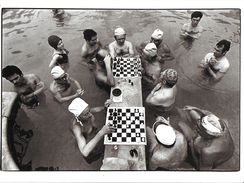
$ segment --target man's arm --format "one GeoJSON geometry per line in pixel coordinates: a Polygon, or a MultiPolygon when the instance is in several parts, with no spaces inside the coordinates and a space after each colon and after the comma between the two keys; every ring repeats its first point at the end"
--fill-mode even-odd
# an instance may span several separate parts
{"type": "Polygon", "coordinates": [[[115,84],[114,78],[112,72],[111,67],[111,63],[112,57],[110,55],[106,55],[106,58],[105,56],[104,61],[107,73],[107,82],[109,86],[114,86],[115,84]]]}
{"type": "Polygon", "coordinates": [[[113,126],[105,125],[104,125],[102,129],[97,133],[93,139],[91,139],[87,144],[85,139],[81,132],[81,128],[79,126],[73,127],[73,131],[75,135],[78,145],[79,149],[83,156],[87,157],[90,153],[95,147],[99,141],[103,138],[104,135],[110,133],[115,130],[113,126]]]}
{"type": "Polygon", "coordinates": [[[54,97],[61,103],[71,100],[79,96],[81,96],[81,94],[77,92],[74,94],[69,96],[63,97],[61,95],[58,91],[57,93],[55,93],[54,97]]]}
{"type": "Polygon", "coordinates": [[[129,56],[134,56],[134,52],[132,43],[130,42],[128,42],[129,52],[129,56]]]}
{"type": "Polygon", "coordinates": [[[163,61],[169,61],[174,59],[174,57],[170,49],[167,44],[164,43],[163,48],[164,49],[164,53],[161,55],[159,55],[163,61]]]}
{"type": "Polygon", "coordinates": [[[114,48],[113,42],[109,44],[109,51],[112,58],[115,58],[116,54],[114,48]]]}
{"type": "MultiPolygon", "coordinates": [[[[151,105],[160,105],[168,99],[166,98],[164,98],[166,97],[161,94],[163,93],[159,94],[155,93],[155,90],[153,90],[148,96],[146,99],[146,103],[150,104],[151,105]]],[[[157,87],[156,85],[155,89],[157,87]]]]}
{"type": "Polygon", "coordinates": [[[216,73],[208,66],[207,69],[210,75],[216,80],[217,80],[221,79],[224,75],[224,73],[219,71],[216,73]]]}
{"type": "Polygon", "coordinates": [[[56,64],[57,60],[59,57],[58,53],[57,55],[56,53],[53,57],[53,58],[50,63],[49,66],[49,68],[53,68],[56,64]]]}
{"type": "Polygon", "coordinates": [[[26,98],[33,97],[33,96],[38,95],[44,91],[45,87],[44,81],[43,83],[38,76],[34,75],[32,76],[34,80],[34,84],[36,85],[36,90],[33,92],[27,95],[25,95],[26,98]]]}

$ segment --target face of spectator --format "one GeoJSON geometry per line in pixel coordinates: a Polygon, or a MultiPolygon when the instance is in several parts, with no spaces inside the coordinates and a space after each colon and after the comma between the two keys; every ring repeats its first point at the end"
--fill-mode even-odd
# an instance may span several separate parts
{"type": "Polygon", "coordinates": [[[151,41],[150,42],[155,44],[157,47],[161,44],[162,40],[160,39],[156,39],[152,37],[151,36],[151,41]]]}
{"type": "Polygon", "coordinates": [[[64,45],[61,39],[58,43],[57,48],[57,49],[61,50],[64,49],[64,45]]]}
{"type": "Polygon", "coordinates": [[[92,46],[96,45],[97,41],[97,36],[93,36],[91,39],[91,40],[88,41],[88,43],[91,47],[92,46]]]}
{"type": "Polygon", "coordinates": [[[24,77],[21,75],[15,73],[15,74],[12,75],[6,78],[7,80],[14,84],[14,86],[20,86],[24,83],[25,83],[24,77]]]}
{"type": "Polygon", "coordinates": [[[217,46],[217,44],[214,48],[214,56],[217,58],[219,58],[225,55],[226,52],[223,53],[224,45],[220,46],[217,46]]]}
{"type": "Polygon", "coordinates": [[[199,17],[193,17],[191,20],[192,24],[191,22],[192,26],[192,27],[196,27],[200,21],[201,18],[199,17]]]}
{"type": "Polygon", "coordinates": [[[123,45],[125,41],[126,37],[126,35],[118,35],[120,36],[115,36],[115,40],[117,41],[118,45],[123,45]]]}

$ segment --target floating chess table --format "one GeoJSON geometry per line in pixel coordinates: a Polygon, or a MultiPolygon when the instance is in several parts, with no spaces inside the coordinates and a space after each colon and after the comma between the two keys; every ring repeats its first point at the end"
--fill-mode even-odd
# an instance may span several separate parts
{"type": "Polygon", "coordinates": [[[112,68],[113,75],[115,78],[119,78],[136,77],[141,77],[142,73],[141,72],[141,62],[140,58],[131,58],[115,57],[113,61],[112,68]]]}
{"type": "Polygon", "coordinates": [[[104,144],[108,144],[127,145],[146,145],[146,139],[145,118],[145,111],[144,107],[109,107],[107,111],[106,125],[107,124],[109,124],[115,127],[115,132],[111,133],[112,134],[105,135],[104,142],[104,144]]]}

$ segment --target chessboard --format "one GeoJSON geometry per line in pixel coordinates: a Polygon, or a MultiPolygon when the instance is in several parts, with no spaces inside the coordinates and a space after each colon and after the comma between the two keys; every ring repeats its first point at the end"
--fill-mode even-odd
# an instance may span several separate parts
{"type": "Polygon", "coordinates": [[[104,136],[104,144],[117,145],[146,145],[146,134],[145,115],[145,111],[144,107],[109,107],[107,110],[106,123],[115,127],[116,131],[111,133],[104,136]]]}
{"type": "Polygon", "coordinates": [[[131,58],[119,57],[115,57],[113,61],[112,68],[113,75],[115,78],[119,78],[136,77],[141,77],[141,62],[140,58],[131,58]]]}

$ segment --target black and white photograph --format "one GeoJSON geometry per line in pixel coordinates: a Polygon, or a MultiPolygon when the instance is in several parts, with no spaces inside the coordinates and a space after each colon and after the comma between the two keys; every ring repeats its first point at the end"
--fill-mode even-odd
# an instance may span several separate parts
{"type": "Polygon", "coordinates": [[[191,173],[239,173],[241,169],[241,60],[241,8],[166,8],[162,6],[153,8],[93,8],[57,7],[1,7],[1,143],[2,147],[1,172],[43,172],[108,173],[114,176],[123,172],[149,173],[191,173]]]}

